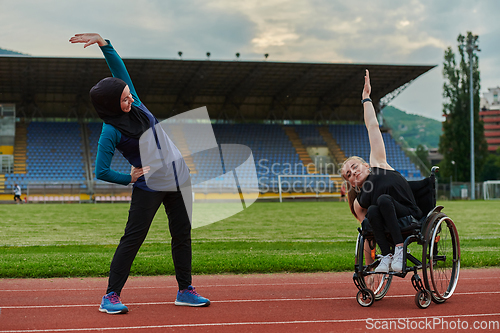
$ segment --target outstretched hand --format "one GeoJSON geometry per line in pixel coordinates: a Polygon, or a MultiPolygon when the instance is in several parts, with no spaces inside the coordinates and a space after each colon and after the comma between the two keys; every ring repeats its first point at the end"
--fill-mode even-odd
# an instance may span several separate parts
{"type": "Polygon", "coordinates": [[[370,81],[369,72],[370,71],[366,70],[365,78],[365,82],[364,87],[362,94],[362,99],[365,99],[370,97],[371,89],[370,81]]]}
{"type": "Polygon", "coordinates": [[[95,33],[84,33],[82,34],[75,34],[69,41],[72,43],[85,43],[84,48],[96,43],[100,46],[104,46],[108,44],[107,43],[99,34],[95,33]]]}

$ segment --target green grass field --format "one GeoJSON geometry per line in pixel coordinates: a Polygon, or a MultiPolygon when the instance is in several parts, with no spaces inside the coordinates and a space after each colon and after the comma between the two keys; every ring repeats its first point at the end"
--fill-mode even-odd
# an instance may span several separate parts
{"type": "MultiPolygon", "coordinates": [[[[355,242],[358,224],[350,214],[346,203],[332,202],[287,202],[283,203],[257,202],[242,212],[224,220],[193,230],[193,274],[277,272],[353,271],[355,242]]],[[[111,259],[124,229],[129,208],[127,204],[36,204],[32,205],[0,205],[0,277],[64,277],[107,276],[111,259]]],[[[493,201],[449,201],[438,203],[446,206],[444,210],[454,221],[459,232],[462,254],[461,267],[500,266],[500,203],[493,201]]],[[[168,221],[161,208],[132,267],[131,275],[174,275],[169,242],[168,221]]],[[[210,209],[218,210],[216,205],[211,205],[210,209]]]]}

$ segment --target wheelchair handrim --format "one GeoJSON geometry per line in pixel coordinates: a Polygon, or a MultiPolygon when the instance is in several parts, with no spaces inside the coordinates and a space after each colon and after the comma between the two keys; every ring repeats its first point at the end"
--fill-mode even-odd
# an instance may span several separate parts
{"type": "Polygon", "coordinates": [[[434,228],[432,236],[430,240],[436,239],[437,233],[441,226],[443,222],[446,222],[446,226],[450,232],[450,237],[451,237],[453,253],[452,262],[456,261],[456,265],[452,263],[452,270],[451,275],[446,291],[442,294],[438,291],[437,284],[434,278],[434,265],[432,264],[434,260],[434,246],[437,242],[431,241],[429,259],[430,264],[429,266],[434,295],[440,299],[445,300],[451,297],[456,287],[459,275],[460,265],[460,251],[458,247],[458,239],[456,229],[452,221],[447,216],[443,216],[435,225],[436,227],[434,228]]]}

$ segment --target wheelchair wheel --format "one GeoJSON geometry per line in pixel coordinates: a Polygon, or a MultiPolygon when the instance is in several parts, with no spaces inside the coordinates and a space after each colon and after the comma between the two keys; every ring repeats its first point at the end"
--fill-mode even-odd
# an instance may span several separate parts
{"type": "Polygon", "coordinates": [[[431,303],[431,298],[432,298],[430,294],[427,290],[420,290],[416,293],[415,298],[415,302],[418,308],[424,309],[428,307],[431,303]]]}
{"type": "Polygon", "coordinates": [[[374,239],[375,238],[367,239],[365,240],[362,235],[358,235],[356,254],[356,263],[359,272],[358,277],[358,281],[361,287],[371,290],[374,295],[374,300],[378,301],[386,295],[392,281],[392,275],[386,274],[375,274],[363,275],[362,272],[370,272],[374,270],[377,264],[371,263],[381,257],[381,252],[374,239]],[[365,242],[367,243],[366,248],[365,247],[365,242]]]}
{"type": "Polygon", "coordinates": [[[425,243],[423,249],[423,255],[422,266],[424,278],[425,288],[431,292],[432,300],[436,303],[442,303],[452,296],[457,284],[460,266],[460,250],[458,234],[455,226],[452,220],[443,213],[437,213],[431,220],[426,228],[425,239],[425,243]]]}
{"type": "Polygon", "coordinates": [[[372,305],[375,301],[375,297],[373,291],[365,288],[366,289],[359,290],[356,297],[358,304],[359,304],[364,307],[368,307],[372,305]]]}

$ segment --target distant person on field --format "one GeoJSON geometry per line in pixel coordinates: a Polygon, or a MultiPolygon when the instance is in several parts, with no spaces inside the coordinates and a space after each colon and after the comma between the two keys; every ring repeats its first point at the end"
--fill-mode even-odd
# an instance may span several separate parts
{"type": "Polygon", "coordinates": [[[351,211],[360,222],[366,217],[373,230],[374,237],[381,250],[383,257],[380,263],[375,270],[377,272],[402,271],[403,259],[403,238],[398,220],[403,217],[412,216],[417,219],[421,218],[422,213],[417,204],[407,180],[387,163],[385,146],[372,102],[370,98],[371,88],[368,69],[366,71],[364,88],[362,94],[362,102],[364,110],[364,120],[368,132],[371,151],[369,164],[360,157],[354,156],[348,158],[342,165],[341,174],[344,179],[349,182],[352,188],[348,193],[348,197],[351,211]],[[385,235],[385,229],[389,230],[395,245],[394,256],[391,252],[390,245],[385,235]]]}
{"type": "Polygon", "coordinates": [[[172,256],[179,290],[174,305],[195,306],[208,306],[211,302],[198,294],[192,286],[191,265],[192,257],[191,240],[190,203],[183,201],[191,198],[183,198],[180,188],[190,187],[189,170],[177,148],[164,133],[158,134],[158,121],[139,99],[127,70],[122,60],[108,40],[104,40],[98,33],[76,34],[70,39],[70,43],[85,43],[84,48],[96,43],[100,47],[113,76],[102,79],[90,91],[91,100],[97,113],[104,123],[98,145],[95,172],[98,179],[123,185],[134,184],[128,219],[124,234],[120,241],[111,263],[107,291],[101,302],[100,311],[112,314],[128,312],[128,308],[121,303],[120,294],[129,274],[134,259],[147,234],[153,219],[161,204],[163,204],[168,218],[171,240],[172,256]],[[142,166],[139,145],[139,140],[142,134],[151,129],[156,139],[163,134],[170,145],[169,151],[160,152],[168,157],[180,157],[163,170],[173,186],[171,191],[166,192],[156,191],[147,186],[144,175],[150,170],[150,166],[142,166]],[[119,173],[109,168],[116,148],[132,165],[130,174],[119,173]]]}
{"type": "Polygon", "coordinates": [[[21,194],[22,194],[21,187],[17,184],[15,184],[13,189],[14,195],[14,200],[17,204],[22,203],[21,194]]]}

